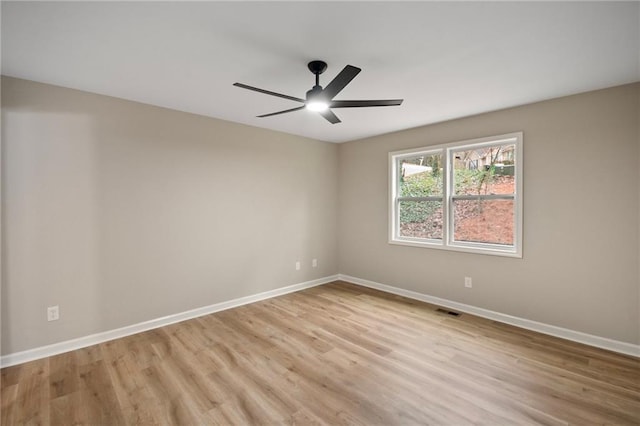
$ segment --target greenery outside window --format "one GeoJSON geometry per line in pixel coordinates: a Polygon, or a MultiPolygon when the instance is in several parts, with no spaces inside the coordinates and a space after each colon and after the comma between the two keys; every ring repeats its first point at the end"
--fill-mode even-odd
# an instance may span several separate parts
{"type": "Polygon", "coordinates": [[[522,257],[522,132],[422,148],[389,153],[390,189],[390,208],[389,243],[517,257],[522,257]]]}

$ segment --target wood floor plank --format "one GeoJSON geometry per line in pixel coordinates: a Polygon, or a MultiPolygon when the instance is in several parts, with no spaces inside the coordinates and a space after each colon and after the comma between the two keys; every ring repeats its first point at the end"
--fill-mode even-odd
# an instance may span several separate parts
{"type": "Polygon", "coordinates": [[[72,351],[60,355],[54,356],[50,358],[50,373],[49,377],[50,389],[50,394],[51,398],[57,398],[79,390],[79,385],[78,362],[77,358],[78,352],[72,351]]]}
{"type": "Polygon", "coordinates": [[[80,398],[82,410],[86,411],[86,422],[92,421],[99,424],[124,424],[124,418],[117,399],[109,373],[103,359],[93,363],[85,365],[79,368],[77,373],[80,379],[80,398]]]}
{"type": "Polygon", "coordinates": [[[50,396],[49,373],[49,358],[31,362],[24,364],[20,371],[20,377],[17,386],[18,390],[14,405],[10,405],[7,409],[10,410],[15,406],[16,412],[14,417],[16,424],[50,424],[50,408],[49,404],[50,396]]]}
{"type": "Polygon", "coordinates": [[[3,383],[1,395],[0,418],[0,424],[4,425],[13,424],[17,424],[16,416],[18,412],[17,405],[18,392],[19,388],[18,384],[5,384],[3,383]]]}
{"type": "Polygon", "coordinates": [[[248,425],[252,424],[303,425],[589,425],[593,424],[640,425],[640,359],[595,348],[469,315],[454,317],[437,311],[437,306],[342,282],[333,283],[224,311],[33,362],[2,369],[0,425],[248,425]]]}

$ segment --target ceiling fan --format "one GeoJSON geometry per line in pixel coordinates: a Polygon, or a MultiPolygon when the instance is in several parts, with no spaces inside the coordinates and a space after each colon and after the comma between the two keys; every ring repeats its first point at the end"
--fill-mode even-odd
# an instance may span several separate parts
{"type": "Polygon", "coordinates": [[[281,111],[256,116],[262,118],[296,111],[306,108],[312,111],[316,111],[332,124],[340,123],[341,121],[330,109],[335,108],[371,107],[392,106],[400,106],[404,99],[380,100],[334,100],[334,97],[341,91],[360,73],[361,69],[351,65],[346,66],[324,89],[319,84],[319,75],[326,71],[327,65],[324,61],[315,60],[308,63],[308,68],[315,76],[315,84],[311,90],[307,91],[305,99],[294,97],[250,86],[240,83],[233,83],[234,86],[270,95],[298,102],[304,105],[281,111]]]}

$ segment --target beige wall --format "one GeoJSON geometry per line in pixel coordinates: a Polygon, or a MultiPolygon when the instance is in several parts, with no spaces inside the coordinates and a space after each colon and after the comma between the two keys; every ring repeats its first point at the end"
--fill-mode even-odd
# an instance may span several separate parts
{"type": "Polygon", "coordinates": [[[343,144],[339,148],[339,244],[341,273],[528,319],[625,342],[640,343],[639,285],[639,133],[640,83],[558,99],[447,122],[343,144]],[[518,259],[391,245],[387,244],[388,210],[388,155],[390,151],[507,133],[524,131],[524,216],[523,259],[518,259]],[[473,289],[463,288],[464,275],[473,277],[473,289]]]}
{"type": "Polygon", "coordinates": [[[144,321],[337,273],[337,145],[68,89],[2,77],[2,181],[3,209],[2,354],[7,354],[144,321]],[[46,322],[46,306],[59,304],[62,318],[55,322],[46,322]],[[311,258],[318,258],[319,268],[311,269],[311,258]],[[294,271],[295,260],[302,261],[302,271],[294,271]]]}

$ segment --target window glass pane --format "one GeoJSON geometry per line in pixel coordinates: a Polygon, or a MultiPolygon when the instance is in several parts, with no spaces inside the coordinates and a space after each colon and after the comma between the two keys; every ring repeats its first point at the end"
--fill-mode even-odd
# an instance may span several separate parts
{"type": "Polygon", "coordinates": [[[514,200],[454,200],[454,240],[458,241],[512,245],[514,244],[514,200]]]}
{"type": "Polygon", "coordinates": [[[438,153],[406,158],[400,160],[399,187],[398,193],[400,197],[415,197],[442,196],[443,191],[442,168],[442,154],[438,153]]]}
{"type": "Polygon", "coordinates": [[[399,204],[399,212],[400,224],[399,235],[403,237],[407,237],[433,239],[442,239],[443,219],[443,214],[442,201],[401,201],[399,204]]]}
{"type": "Polygon", "coordinates": [[[459,151],[454,151],[452,161],[453,167],[454,195],[501,194],[515,194],[515,144],[510,144],[459,151]]]}

